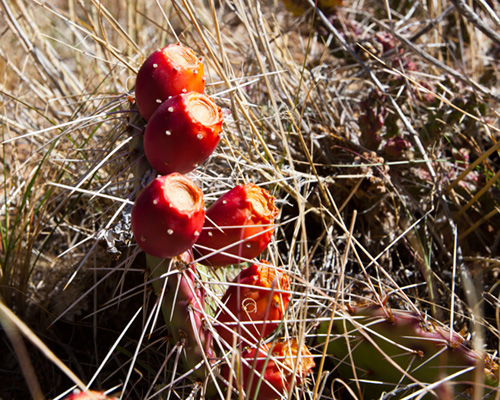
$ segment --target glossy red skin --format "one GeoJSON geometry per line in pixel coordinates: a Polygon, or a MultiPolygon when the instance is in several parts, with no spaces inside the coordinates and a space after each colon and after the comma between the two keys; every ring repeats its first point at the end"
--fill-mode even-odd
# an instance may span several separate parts
{"type": "Polygon", "coordinates": [[[114,397],[110,397],[103,394],[105,393],[94,391],[86,391],[88,392],[83,392],[73,393],[66,397],[65,396],[65,400],[115,400],[118,398],[114,397]]]}
{"type": "MultiPolygon", "coordinates": [[[[281,399],[280,393],[284,394],[288,391],[295,377],[295,383],[299,384],[304,377],[307,376],[315,365],[307,348],[304,346],[302,350],[301,359],[296,375],[292,374],[294,359],[297,355],[297,347],[295,343],[277,342],[274,343],[272,349],[266,344],[262,344],[258,350],[254,348],[243,351],[242,356],[244,360],[241,364],[241,380],[238,385],[235,378],[233,385],[246,391],[246,399],[269,400],[281,399]],[[260,387],[256,396],[259,380],[261,380],[260,387]],[[267,358],[270,352],[272,357],[267,358]],[[290,355],[290,346],[292,350],[290,355]]],[[[223,367],[222,374],[227,381],[229,378],[229,368],[227,365],[223,367]]]]}
{"type": "Polygon", "coordinates": [[[131,221],[132,231],[137,242],[143,251],[155,257],[164,258],[174,257],[191,248],[201,232],[205,216],[203,197],[201,190],[185,176],[177,173],[158,177],[145,187],[137,198],[133,207],[131,221]],[[176,208],[172,201],[164,191],[163,186],[167,180],[180,180],[190,186],[196,195],[201,201],[191,210],[187,211],[176,208]]]}
{"type": "MultiPolygon", "coordinates": [[[[177,63],[168,56],[164,51],[172,46],[182,46],[179,44],[171,44],[152,53],[146,60],[141,67],[137,75],[135,92],[136,102],[140,112],[145,120],[149,120],[157,108],[170,97],[183,93],[195,91],[203,94],[205,87],[205,80],[203,76],[203,64],[200,60],[192,67],[186,67],[177,63]]],[[[185,48],[191,52],[192,50],[185,48]]]]}
{"type": "Polygon", "coordinates": [[[191,92],[172,97],[158,108],[148,123],[144,135],[144,149],[146,157],[151,166],[160,174],[167,174],[173,172],[187,173],[194,169],[211,155],[219,142],[222,129],[222,112],[207,95],[202,95],[205,100],[211,102],[218,114],[217,122],[207,126],[193,118],[186,105],[191,92]]]}
{"type": "Polygon", "coordinates": [[[219,335],[231,346],[233,345],[233,335],[237,335],[237,344],[243,338],[247,339],[250,343],[254,343],[272,333],[280,323],[271,321],[280,321],[283,317],[289,302],[289,294],[282,291],[288,291],[290,286],[290,278],[279,271],[267,265],[268,263],[261,261],[265,265],[253,264],[247,268],[242,270],[233,281],[234,285],[230,285],[226,291],[221,301],[225,305],[226,309],[221,310],[217,317],[218,324],[216,326],[219,335]],[[253,324],[244,324],[245,329],[241,326],[234,323],[239,322],[253,322],[253,324]]]}
{"type": "Polygon", "coordinates": [[[261,188],[265,196],[272,199],[272,212],[263,215],[253,209],[248,200],[248,188],[256,185],[248,184],[246,185],[238,185],[225,194],[209,207],[206,213],[207,217],[201,234],[197,242],[200,246],[195,246],[195,253],[200,256],[207,256],[215,250],[220,250],[235,243],[236,244],[222,251],[231,255],[216,253],[200,260],[200,263],[215,266],[223,266],[237,263],[257,257],[264,251],[271,240],[274,230],[273,224],[278,211],[274,206],[274,198],[261,188]],[[242,243],[237,243],[243,239],[246,240],[242,243]]]}

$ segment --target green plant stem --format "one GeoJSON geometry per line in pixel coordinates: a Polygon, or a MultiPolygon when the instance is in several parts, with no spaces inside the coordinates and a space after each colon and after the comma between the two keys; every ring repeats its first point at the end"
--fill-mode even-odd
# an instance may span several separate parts
{"type": "MultiPolygon", "coordinates": [[[[169,266],[171,263],[171,259],[165,259],[154,257],[146,253],[146,264],[149,270],[150,276],[155,293],[157,296],[161,297],[163,291],[166,286],[165,282],[165,278],[160,278],[169,271],[169,266]]],[[[170,320],[170,313],[171,311],[167,305],[162,301],[160,305],[163,316],[166,323],[170,320]]]]}

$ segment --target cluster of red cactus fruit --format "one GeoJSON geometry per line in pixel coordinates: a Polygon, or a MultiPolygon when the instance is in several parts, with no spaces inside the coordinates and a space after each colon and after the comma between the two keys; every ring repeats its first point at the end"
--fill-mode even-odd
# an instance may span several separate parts
{"type": "MultiPolygon", "coordinates": [[[[140,248],[147,254],[148,266],[154,276],[159,277],[166,272],[165,266],[170,265],[162,307],[163,314],[167,320],[173,344],[183,346],[183,367],[193,371],[193,376],[198,379],[207,375],[209,364],[214,358],[213,339],[204,309],[205,293],[197,282],[197,270],[193,253],[199,258],[197,262],[213,267],[250,262],[261,254],[271,241],[278,212],[272,194],[252,183],[235,186],[205,211],[202,191],[185,175],[205,161],[217,147],[222,129],[222,112],[210,97],[204,93],[203,64],[191,49],[178,44],[172,44],[151,54],[139,70],[136,82],[136,101],[140,114],[147,122],[143,137],[144,153],[149,164],[159,175],[140,191],[133,206],[131,224],[133,234],[140,248]],[[206,368],[197,368],[204,363],[206,368]]],[[[223,352],[237,342],[242,352],[242,359],[264,355],[269,362],[259,362],[251,368],[243,367],[238,386],[240,390],[248,390],[259,399],[276,399],[311,371],[314,363],[307,348],[291,341],[277,342],[270,347],[262,341],[277,328],[285,313],[289,300],[290,277],[263,260],[241,271],[230,285],[222,300],[214,325],[223,352]],[[264,384],[257,386],[250,383],[260,381],[259,375],[264,378],[264,384]],[[292,374],[295,362],[299,365],[299,374],[292,374]]],[[[156,285],[155,290],[162,290],[164,286],[156,285]]],[[[227,384],[230,376],[224,373],[227,384]]]]}

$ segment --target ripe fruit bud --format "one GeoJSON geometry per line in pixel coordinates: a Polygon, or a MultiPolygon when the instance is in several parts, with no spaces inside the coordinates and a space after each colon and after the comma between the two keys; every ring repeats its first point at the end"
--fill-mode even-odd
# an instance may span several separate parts
{"type": "Polygon", "coordinates": [[[220,139],[220,134],[222,130],[222,112],[209,96],[194,92],[180,94],[169,99],[158,108],[148,123],[144,135],[144,149],[146,157],[151,166],[160,174],[167,174],[173,172],[187,173],[195,168],[209,157],[215,149],[220,139]]]}
{"type": "Polygon", "coordinates": [[[289,302],[289,293],[282,293],[289,290],[291,279],[264,261],[259,264],[254,264],[247,268],[242,270],[233,281],[233,285],[229,286],[221,300],[225,306],[217,316],[218,325],[216,327],[219,334],[229,345],[233,346],[233,334],[239,338],[245,338],[254,343],[267,336],[275,330],[283,316],[289,302]],[[251,322],[249,325],[244,322],[251,322]]]}
{"type": "Polygon", "coordinates": [[[131,223],[132,231],[137,242],[143,251],[153,256],[163,258],[173,257],[191,248],[201,232],[205,215],[202,191],[188,178],[178,173],[158,177],[145,187],[136,199],[132,212],[131,223]]]}
{"type": "Polygon", "coordinates": [[[271,239],[274,229],[273,224],[278,211],[274,204],[274,197],[265,190],[252,183],[244,185],[238,185],[222,196],[208,209],[204,227],[197,242],[200,246],[195,247],[195,251],[202,256],[208,256],[199,262],[214,266],[222,266],[236,263],[259,256],[265,250],[271,239]]]}
{"type": "MultiPolygon", "coordinates": [[[[268,344],[263,344],[257,349],[249,349],[244,351],[241,356],[242,358],[240,376],[236,376],[241,384],[234,385],[240,390],[244,390],[248,399],[267,400],[271,400],[278,399],[288,391],[295,378],[295,384],[299,384],[311,371],[315,365],[310,352],[305,345],[299,350],[296,340],[290,340],[285,342],[275,342],[271,349],[268,344]],[[298,362],[298,364],[295,375],[295,367],[298,362]]],[[[223,367],[223,376],[228,380],[230,371],[228,366],[223,367]]]]}
{"type": "Polygon", "coordinates": [[[157,108],[170,97],[183,93],[195,91],[203,94],[205,86],[205,81],[203,77],[203,63],[196,56],[192,49],[183,46],[179,44],[172,44],[156,51],[148,57],[140,69],[137,76],[135,93],[136,97],[136,102],[140,112],[144,119],[149,120],[157,108]]]}

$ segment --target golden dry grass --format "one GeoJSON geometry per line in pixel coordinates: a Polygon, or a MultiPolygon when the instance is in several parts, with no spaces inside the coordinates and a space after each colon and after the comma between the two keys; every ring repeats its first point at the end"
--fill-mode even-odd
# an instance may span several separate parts
{"type": "MultiPolygon", "coordinates": [[[[338,382],[334,364],[316,341],[318,324],[349,304],[369,302],[413,310],[463,334],[477,348],[483,347],[497,360],[499,336],[500,189],[498,59],[500,22],[497,2],[477,1],[471,11],[460,1],[346,1],[337,10],[314,10],[305,0],[306,13],[295,17],[278,0],[221,2],[189,0],[167,1],[143,0],[78,1],[0,0],[0,123],[2,135],[2,182],[0,224],[0,276],[1,322],[7,335],[1,335],[0,398],[55,398],[76,385],[115,390],[125,398],[188,398],[203,395],[207,388],[181,375],[176,348],[167,342],[168,330],[160,320],[154,322],[156,307],[144,256],[139,252],[129,229],[129,210],[147,168],[137,146],[144,126],[133,105],[135,74],[146,56],[157,48],[179,40],[204,58],[208,92],[225,111],[225,131],[217,152],[191,175],[204,191],[207,205],[235,184],[254,181],[274,193],[280,212],[275,237],[264,257],[293,277],[292,301],[279,334],[308,343],[318,365],[305,386],[296,387],[289,397],[315,399],[351,398],[338,382]]],[[[200,283],[207,290],[209,315],[236,268],[220,270],[201,269],[200,283]]],[[[353,397],[362,398],[355,385],[350,389],[353,397]]],[[[480,389],[469,396],[479,399],[480,389]]]]}

